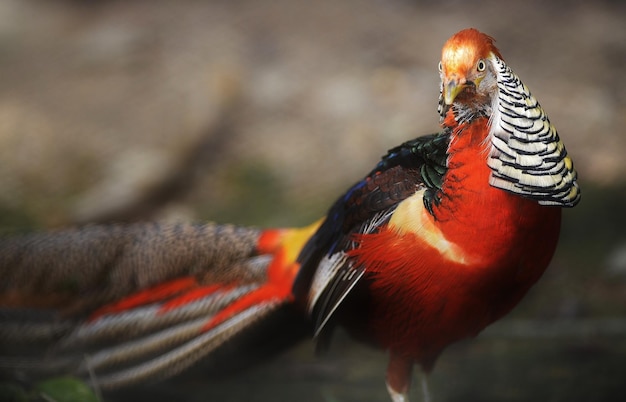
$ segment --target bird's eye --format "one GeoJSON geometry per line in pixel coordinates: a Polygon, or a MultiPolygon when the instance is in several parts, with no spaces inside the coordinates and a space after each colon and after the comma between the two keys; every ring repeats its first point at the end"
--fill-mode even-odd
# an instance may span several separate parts
{"type": "Polygon", "coordinates": [[[486,64],[484,60],[480,59],[477,64],[477,71],[480,72],[484,71],[486,68],[486,64]]]}
{"type": "Polygon", "coordinates": [[[441,60],[438,64],[438,71],[441,72],[442,72],[442,65],[441,60]]]}

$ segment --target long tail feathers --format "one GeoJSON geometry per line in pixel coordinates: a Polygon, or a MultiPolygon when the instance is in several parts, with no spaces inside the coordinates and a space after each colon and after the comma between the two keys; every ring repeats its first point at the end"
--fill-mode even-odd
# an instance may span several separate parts
{"type": "Polygon", "coordinates": [[[219,347],[276,309],[280,303],[267,302],[263,304],[255,305],[208,331],[202,331],[203,320],[196,320],[186,324],[175,327],[154,335],[107,350],[101,351],[93,357],[89,356],[85,357],[79,374],[85,374],[89,372],[95,372],[106,363],[111,363],[111,359],[117,358],[122,363],[133,358],[142,358],[136,352],[129,356],[124,356],[124,352],[136,348],[143,349],[142,352],[156,352],[151,350],[155,346],[175,346],[164,353],[160,353],[150,360],[115,371],[95,378],[96,385],[102,389],[112,389],[117,388],[156,377],[168,377],[179,373],[209,355],[219,347]],[[173,345],[167,345],[173,341],[177,343],[173,345]],[[186,340],[190,335],[192,339],[186,340]]]}
{"type": "MultiPolygon", "coordinates": [[[[213,225],[197,227],[133,226],[126,228],[96,228],[23,239],[20,243],[11,238],[9,245],[0,243],[0,276],[13,282],[0,287],[0,368],[34,377],[70,373],[88,379],[100,389],[114,389],[146,380],[172,376],[219,351],[225,345],[244,338],[249,343],[265,342],[255,338],[255,328],[293,306],[291,289],[298,267],[295,256],[310,232],[315,229],[259,231],[213,225]],[[29,295],[43,299],[59,287],[50,287],[41,274],[59,283],[78,277],[79,287],[66,304],[81,306],[80,295],[84,294],[91,308],[67,309],[63,305],[44,310],[38,302],[31,306],[29,295]],[[149,277],[148,285],[122,283],[120,275],[125,278],[149,277]],[[168,251],[156,250],[163,258],[153,255],[155,249],[166,246],[170,238],[176,246],[168,251]],[[100,277],[103,287],[93,287],[96,280],[89,274],[100,277]],[[30,268],[33,281],[29,283],[23,270],[30,268]],[[87,263],[87,274],[75,264],[87,263]],[[121,296],[119,289],[110,289],[111,285],[127,289],[121,296]],[[39,260],[33,254],[20,258],[25,253],[39,253],[39,260]],[[61,260],[68,255],[72,256],[64,265],[61,260]],[[185,245],[179,238],[187,232],[185,245]],[[72,239],[74,243],[64,243],[61,239],[72,239]],[[94,300],[108,301],[94,305],[94,300]],[[156,273],[143,272],[153,270],[156,263],[156,273]],[[43,347],[34,352],[36,344],[43,347]]],[[[292,327],[279,325],[270,330],[293,340],[306,334],[302,320],[292,327]]]]}

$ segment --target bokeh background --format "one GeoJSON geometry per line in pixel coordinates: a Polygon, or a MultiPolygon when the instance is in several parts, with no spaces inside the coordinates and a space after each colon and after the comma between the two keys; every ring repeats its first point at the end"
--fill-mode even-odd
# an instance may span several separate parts
{"type": "MultiPolygon", "coordinates": [[[[127,0],[1,0],[0,5],[0,232],[5,234],[89,223],[146,220],[214,221],[263,226],[303,225],[322,215],[336,197],[371,168],[387,149],[411,138],[437,131],[438,64],[442,43],[460,28],[475,27],[495,37],[503,56],[539,100],[558,129],[579,172],[583,196],[580,206],[565,212],[561,246],[544,278],[513,313],[476,339],[453,346],[442,357],[430,382],[435,401],[622,401],[626,392],[626,162],[626,3],[619,1],[541,1],[277,0],[273,1],[127,0]]],[[[316,357],[309,342],[270,362],[234,376],[205,378],[201,367],[178,378],[104,397],[108,401],[153,400],[206,401],[386,401],[384,383],[385,355],[354,344],[340,333],[328,355],[316,357]]]]}

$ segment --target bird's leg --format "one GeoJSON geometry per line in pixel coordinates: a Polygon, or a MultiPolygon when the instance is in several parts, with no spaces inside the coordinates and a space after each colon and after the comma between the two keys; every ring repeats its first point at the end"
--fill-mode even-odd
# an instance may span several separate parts
{"type": "Polygon", "coordinates": [[[423,395],[423,402],[431,402],[431,397],[429,389],[429,373],[425,371],[422,371],[421,376],[421,384],[423,395]]]}
{"type": "Polygon", "coordinates": [[[413,361],[405,357],[399,355],[391,351],[390,354],[390,358],[387,370],[386,379],[387,388],[392,401],[395,402],[408,402],[408,395],[410,387],[413,367],[413,361]]]}

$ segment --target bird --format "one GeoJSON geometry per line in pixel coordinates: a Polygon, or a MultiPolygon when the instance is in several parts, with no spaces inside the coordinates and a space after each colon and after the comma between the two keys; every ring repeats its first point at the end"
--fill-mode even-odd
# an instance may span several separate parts
{"type": "MultiPolygon", "coordinates": [[[[334,329],[342,326],[354,339],[386,352],[389,358],[384,381],[392,402],[407,401],[416,366],[426,379],[446,346],[476,335],[512,310],[544,273],[557,247],[563,208],[574,207],[580,200],[580,189],[574,164],[557,132],[535,97],[505,62],[492,37],[471,27],[457,32],[444,43],[439,65],[440,87],[438,102],[439,132],[411,139],[389,150],[375,167],[335,201],[322,219],[302,228],[256,228],[213,223],[193,224],[146,223],[95,225],[0,239],[0,345],[19,345],[0,349],[0,367],[45,373],[68,372],[85,377],[101,390],[114,389],[153,379],[173,376],[204,359],[211,359],[233,343],[262,345],[272,339],[274,349],[281,349],[312,335],[321,351],[331,342],[334,329]],[[45,352],[23,353],[33,345],[40,345],[45,352]]],[[[430,397],[424,380],[424,400],[430,397]]]]}

